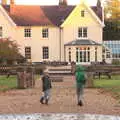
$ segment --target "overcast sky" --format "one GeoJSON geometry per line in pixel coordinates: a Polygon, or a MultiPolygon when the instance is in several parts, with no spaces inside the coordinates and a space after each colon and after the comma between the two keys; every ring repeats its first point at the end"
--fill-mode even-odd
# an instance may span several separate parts
{"type": "MultiPolygon", "coordinates": [[[[27,4],[30,5],[28,4],[41,5],[57,5],[59,0],[15,0],[15,3],[18,4],[27,4]]],[[[67,0],[69,5],[73,5],[81,3],[80,2],[80,0],[67,0]]],[[[97,0],[84,0],[90,5],[96,5],[97,0]]],[[[9,2],[10,0],[7,1],[9,2]]],[[[1,1],[2,0],[0,0],[0,1],[1,1]]]]}

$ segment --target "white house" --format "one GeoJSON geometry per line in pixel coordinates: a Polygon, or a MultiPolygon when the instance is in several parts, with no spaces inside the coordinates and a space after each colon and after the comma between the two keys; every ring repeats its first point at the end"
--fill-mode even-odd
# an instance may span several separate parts
{"type": "Polygon", "coordinates": [[[46,6],[20,5],[16,5],[14,1],[15,0],[10,0],[10,5],[7,5],[7,0],[2,0],[2,2],[0,6],[0,37],[5,38],[10,38],[11,40],[15,40],[20,46],[20,51],[26,58],[32,62],[51,61],[65,61],[69,62],[74,61],[79,64],[88,64],[91,62],[99,61],[100,63],[102,60],[102,33],[104,25],[102,8],[99,0],[98,1],[96,6],[89,6],[85,3],[83,1],[78,4],[77,6],[67,5],[67,1],[65,0],[59,0],[59,5],[46,6]]]}

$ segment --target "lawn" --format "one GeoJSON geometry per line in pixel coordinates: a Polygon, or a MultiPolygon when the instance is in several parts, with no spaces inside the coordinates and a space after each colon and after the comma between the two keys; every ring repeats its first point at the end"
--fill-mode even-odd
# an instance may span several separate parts
{"type": "Polygon", "coordinates": [[[94,79],[94,87],[97,88],[102,88],[103,90],[111,92],[113,96],[114,96],[119,99],[120,102],[120,75],[115,75],[117,76],[112,76],[112,79],[109,79],[105,77],[103,77],[100,79],[94,79]]]}
{"type": "MultiPolygon", "coordinates": [[[[17,76],[13,75],[15,76],[11,75],[8,79],[6,76],[7,75],[0,75],[0,91],[4,91],[12,89],[16,89],[17,87],[17,76]]],[[[40,76],[39,75],[35,75],[35,80],[41,79],[40,78],[40,76]]]]}
{"type": "Polygon", "coordinates": [[[5,91],[11,89],[17,88],[17,80],[16,76],[11,76],[8,78],[4,75],[0,75],[0,91],[5,91]]]}

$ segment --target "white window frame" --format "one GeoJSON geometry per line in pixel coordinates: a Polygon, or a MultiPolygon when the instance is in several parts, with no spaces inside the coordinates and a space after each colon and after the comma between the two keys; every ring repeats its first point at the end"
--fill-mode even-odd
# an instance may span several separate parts
{"type": "Polygon", "coordinates": [[[25,58],[27,59],[31,59],[31,47],[30,46],[26,46],[25,49],[25,58]]]}
{"type": "Polygon", "coordinates": [[[79,27],[78,30],[78,38],[87,38],[88,36],[88,28],[86,27],[79,27]]]}
{"type": "Polygon", "coordinates": [[[98,60],[98,49],[99,48],[95,47],[95,62],[99,61],[98,60]]]}
{"type": "Polygon", "coordinates": [[[42,28],[42,38],[48,38],[49,36],[49,29],[47,28],[42,28]]]}
{"type": "Polygon", "coordinates": [[[0,26],[0,38],[4,37],[3,36],[3,28],[4,27],[0,26]]]}
{"type": "Polygon", "coordinates": [[[85,17],[85,10],[81,10],[81,17],[85,17]]]}
{"type": "Polygon", "coordinates": [[[42,46],[42,54],[43,56],[42,55],[43,59],[49,59],[49,47],[48,46],[44,46],[43,48],[42,46]]]}
{"type": "Polygon", "coordinates": [[[24,37],[26,38],[30,38],[31,36],[32,31],[31,28],[24,28],[24,37]]]}
{"type": "Polygon", "coordinates": [[[70,64],[71,62],[71,56],[72,58],[71,53],[71,48],[69,48],[68,52],[69,60],[70,64]]]}
{"type": "Polygon", "coordinates": [[[76,62],[81,63],[86,63],[90,62],[90,47],[82,47],[78,48],[77,46],[76,51],[76,62]]]}

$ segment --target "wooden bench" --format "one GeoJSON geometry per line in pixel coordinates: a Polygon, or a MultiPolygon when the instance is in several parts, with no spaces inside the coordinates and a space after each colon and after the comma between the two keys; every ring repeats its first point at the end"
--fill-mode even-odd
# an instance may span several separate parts
{"type": "Polygon", "coordinates": [[[98,75],[99,80],[101,76],[101,75],[105,75],[106,76],[110,79],[111,79],[111,71],[106,71],[102,70],[104,71],[100,70],[102,71],[95,71],[93,75],[94,79],[96,75],[97,77],[98,75]]]}

